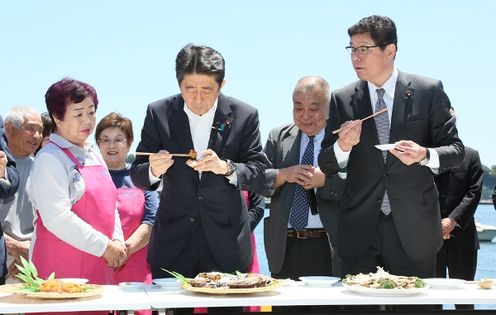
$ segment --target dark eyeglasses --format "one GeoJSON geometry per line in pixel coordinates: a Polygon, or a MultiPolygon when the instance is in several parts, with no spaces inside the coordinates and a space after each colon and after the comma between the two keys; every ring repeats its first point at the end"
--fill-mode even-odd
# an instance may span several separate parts
{"type": "Polygon", "coordinates": [[[356,54],[361,56],[365,55],[369,53],[369,49],[377,47],[382,47],[385,45],[372,45],[368,46],[365,45],[361,46],[355,47],[351,46],[344,47],[351,55],[353,54],[356,54]]]}

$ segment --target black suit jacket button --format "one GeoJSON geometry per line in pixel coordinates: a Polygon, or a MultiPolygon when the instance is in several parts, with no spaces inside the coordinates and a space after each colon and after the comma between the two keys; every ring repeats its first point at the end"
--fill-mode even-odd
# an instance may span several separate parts
{"type": "Polygon", "coordinates": [[[189,220],[190,222],[194,223],[196,220],[196,218],[194,217],[190,217],[189,220]]]}
{"type": "Polygon", "coordinates": [[[204,199],[204,197],[202,196],[198,196],[198,200],[201,201],[205,200],[204,199]]]}

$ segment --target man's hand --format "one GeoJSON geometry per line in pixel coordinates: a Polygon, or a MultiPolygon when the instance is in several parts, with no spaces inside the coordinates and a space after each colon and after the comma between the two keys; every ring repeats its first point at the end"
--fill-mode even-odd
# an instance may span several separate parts
{"type": "Polygon", "coordinates": [[[8,161],[5,152],[4,152],[0,150],[0,178],[5,178],[6,169],[8,161]]]}
{"type": "Polygon", "coordinates": [[[388,151],[399,159],[403,164],[407,165],[411,165],[419,162],[425,158],[427,154],[427,149],[410,140],[402,140],[395,143],[395,148],[388,151]]]}
{"type": "Polygon", "coordinates": [[[448,218],[443,218],[441,221],[442,231],[443,239],[446,240],[451,238],[451,233],[454,229],[456,227],[456,223],[452,218],[446,217],[448,218]]]}
{"type": "Polygon", "coordinates": [[[164,150],[160,150],[158,153],[150,154],[149,159],[150,167],[152,175],[156,177],[159,177],[167,171],[170,166],[174,163],[172,156],[168,151],[164,150]]]}
{"type": "Polygon", "coordinates": [[[350,151],[354,146],[360,142],[360,138],[362,127],[362,120],[355,120],[353,121],[346,121],[341,125],[341,129],[338,134],[339,136],[338,140],[338,144],[342,150],[346,152],[350,151]]]}
{"type": "Polygon", "coordinates": [[[210,149],[207,149],[201,153],[200,158],[197,162],[196,166],[194,166],[194,169],[199,172],[205,172],[209,171],[219,175],[225,175],[228,171],[228,166],[226,161],[221,159],[217,156],[216,152],[210,149]]]}
{"type": "Polygon", "coordinates": [[[325,174],[317,167],[318,168],[313,168],[313,174],[312,174],[310,182],[306,185],[303,185],[304,189],[308,190],[311,189],[321,187],[324,185],[325,181],[325,174]]]}

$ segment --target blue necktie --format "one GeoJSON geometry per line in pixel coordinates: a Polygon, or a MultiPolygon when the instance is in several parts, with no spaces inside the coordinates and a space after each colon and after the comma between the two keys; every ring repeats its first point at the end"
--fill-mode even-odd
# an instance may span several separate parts
{"type": "MultiPolygon", "coordinates": [[[[293,203],[290,215],[290,223],[293,229],[298,231],[303,230],[307,226],[308,220],[309,205],[308,195],[305,189],[300,185],[296,185],[294,195],[293,203]]],[[[301,160],[301,164],[312,165],[314,164],[314,140],[315,136],[309,136],[309,143],[308,143],[301,160]]]]}
{"type": "MultiPolygon", "coordinates": [[[[388,113],[384,113],[374,117],[378,134],[380,144],[385,144],[389,143],[389,132],[390,134],[388,113]]],[[[382,88],[376,90],[378,97],[375,107],[375,112],[387,107],[386,106],[383,96],[386,91],[382,88]]],[[[386,216],[391,212],[388,195],[386,190],[381,204],[381,210],[386,216]]],[[[386,163],[387,151],[382,151],[383,159],[386,163]]]]}

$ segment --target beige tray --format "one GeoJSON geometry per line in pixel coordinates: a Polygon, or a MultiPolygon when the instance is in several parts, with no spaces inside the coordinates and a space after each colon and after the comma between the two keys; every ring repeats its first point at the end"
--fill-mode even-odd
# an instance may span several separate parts
{"type": "Polygon", "coordinates": [[[90,284],[85,284],[84,287],[87,288],[87,292],[73,293],[44,292],[35,292],[27,291],[22,289],[23,284],[8,284],[0,286],[0,291],[13,294],[20,295],[32,298],[45,299],[70,299],[91,297],[101,295],[103,289],[100,285],[90,284]]]}
{"type": "Polygon", "coordinates": [[[187,283],[182,284],[183,289],[190,291],[199,293],[223,295],[228,294],[245,294],[265,292],[273,290],[281,286],[282,282],[277,280],[273,280],[272,283],[266,286],[253,288],[243,288],[235,289],[222,287],[220,288],[213,288],[193,287],[187,283]]]}

